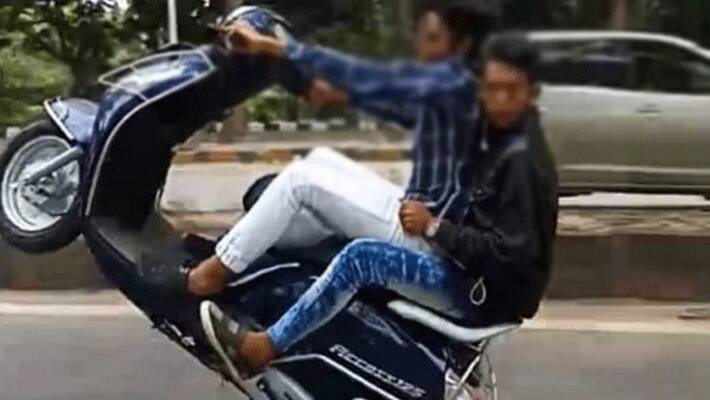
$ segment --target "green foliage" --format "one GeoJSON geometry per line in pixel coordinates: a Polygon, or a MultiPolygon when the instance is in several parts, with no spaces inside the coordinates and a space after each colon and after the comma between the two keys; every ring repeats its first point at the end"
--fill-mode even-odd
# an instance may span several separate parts
{"type": "Polygon", "coordinates": [[[648,17],[645,22],[645,27],[652,30],[662,31],[686,37],[710,47],[710,15],[707,11],[708,4],[706,0],[646,0],[646,12],[648,17]]]}
{"type": "Polygon", "coordinates": [[[286,108],[285,104],[288,100],[288,95],[281,91],[275,90],[269,90],[261,95],[249,100],[245,104],[245,108],[251,120],[262,122],[266,122],[284,118],[286,112],[286,108]]]}
{"type": "Polygon", "coordinates": [[[76,95],[88,95],[95,79],[99,72],[107,68],[118,44],[115,36],[121,25],[120,16],[109,12],[99,5],[78,0],[57,1],[40,3],[28,0],[23,1],[15,0],[0,9],[0,17],[9,30],[20,33],[23,46],[30,52],[46,54],[69,69],[73,77],[69,92],[76,95]]]}
{"type": "Polygon", "coordinates": [[[50,58],[39,53],[32,54],[27,52],[21,45],[22,40],[19,34],[4,36],[10,39],[10,44],[0,49],[0,127],[14,125],[24,125],[37,117],[41,112],[41,104],[44,99],[55,96],[61,92],[70,79],[68,70],[50,58]]]}
{"type": "MultiPolygon", "coordinates": [[[[132,0],[128,11],[124,19],[122,28],[119,35],[123,41],[140,41],[146,50],[156,49],[167,43],[167,9],[165,0],[132,0]]],[[[191,16],[192,11],[203,4],[201,0],[177,0],[179,35],[181,42],[200,43],[204,41],[205,35],[202,29],[196,25],[191,16]]]]}
{"type": "Polygon", "coordinates": [[[286,17],[293,24],[296,31],[308,40],[322,44],[369,56],[382,57],[402,56],[406,54],[408,47],[399,29],[396,1],[386,0],[306,0],[297,2],[290,0],[263,0],[249,2],[273,9],[286,17]]]}
{"type": "MultiPolygon", "coordinates": [[[[21,124],[31,118],[42,98],[67,93],[90,96],[98,74],[153,50],[166,43],[166,4],[164,0],[132,0],[129,10],[123,15],[116,15],[79,0],[58,0],[39,2],[32,0],[0,0],[0,125],[21,124]]],[[[253,0],[246,3],[270,7],[285,16],[307,40],[378,58],[406,56],[409,50],[404,27],[407,15],[401,13],[417,0],[253,0]],[[411,3],[400,9],[401,3],[411,3]]],[[[633,28],[666,32],[683,36],[710,46],[710,18],[706,11],[706,0],[491,0],[500,7],[504,26],[529,29],[592,29],[608,27],[613,2],[628,1],[633,28]]],[[[248,103],[256,119],[286,118],[296,110],[310,114],[302,105],[281,103],[268,97],[248,103]]],[[[191,21],[190,12],[201,4],[201,0],[178,0],[178,11],[181,40],[196,43],[204,41],[204,33],[191,21]]]]}

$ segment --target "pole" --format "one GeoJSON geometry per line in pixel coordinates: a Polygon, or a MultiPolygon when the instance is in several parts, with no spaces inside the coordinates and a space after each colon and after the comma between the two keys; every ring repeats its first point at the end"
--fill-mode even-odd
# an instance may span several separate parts
{"type": "Polygon", "coordinates": [[[629,27],[629,10],[630,4],[629,0],[612,0],[611,28],[617,30],[627,30],[629,27]]]}
{"type": "Polygon", "coordinates": [[[412,32],[412,27],[413,7],[412,0],[399,0],[399,25],[401,29],[401,36],[410,40],[412,32]]]}
{"type": "Polygon", "coordinates": [[[168,25],[169,39],[169,43],[173,44],[178,42],[178,21],[176,0],[167,0],[168,14],[168,25]]]}

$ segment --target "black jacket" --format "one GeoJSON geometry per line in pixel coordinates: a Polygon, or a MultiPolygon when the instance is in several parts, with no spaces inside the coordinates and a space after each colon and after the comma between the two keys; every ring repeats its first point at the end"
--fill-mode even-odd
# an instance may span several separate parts
{"type": "Polygon", "coordinates": [[[474,142],[475,166],[472,198],[466,219],[462,225],[455,225],[447,221],[443,221],[433,241],[444,253],[466,269],[474,278],[483,277],[487,293],[483,309],[490,313],[508,318],[531,318],[536,314],[550,276],[553,242],[556,234],[558,205],[558,178],[555,164],[542,130],[538,113],[531,111],[516,127],[503,131],[484,126],[481,135],[474,142]]]}

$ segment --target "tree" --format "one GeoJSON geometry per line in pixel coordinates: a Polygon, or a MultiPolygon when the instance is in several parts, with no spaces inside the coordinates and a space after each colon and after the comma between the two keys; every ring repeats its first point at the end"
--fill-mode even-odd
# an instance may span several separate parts
{"type": "Polygon", "coordinates": [[[406,46],[403,46],[402,33],[398,19],[401,12],[397,1],[379,0],[304,0],[300,1],[286,0],[257,0],[249,3],[267,7],[276,11],[290,21],[298,34],[323,44],[358,52],[362,54],[373,56],[384,56],[401,55],[406,46]]]}
{"type": "MultiPolygon", "coordinates": [[[[120,33],[121,41],[139,40],[148,49],[156,49],[163,45],[167,42],[167,8],[165,0],[133,0],[130,5],[120,33]]],[[[182,42],[201,43],[206,39],[203,29],[196,25],[192,18],[192,11],[203,4],[201,0],[181,0],[177,1],[178,11],[179,38],[182,42]]]]}
{"type": "Polygon", "coordinates": [[[706,11],[707,4],[705,0],[684,0],[680,1],[664,0],[645,0],[648,5],[646,12],[646,16],[645,25],[648,29],[662,31],[686,37],[692,40],[702,43],[706,45],[710,45],[710,19],[706,11]]]}
{"type": "Polygon", "coordinates": [[[72,83],[68,92],[73,95],[88,96],[99,72],[107,68],[117,46],[115,35],[120,25],[115,15],[109,12],[101,5],[96,3],[76,0],[72,1],[50,1],[40,3],[26,0],[10,2],[10,28],[22,32],[24,45],[31,50],[42,51],[69,68],[72,78],[72,83]]]}
{"type": "Polygon", "coordinates": [[[611,0],[611,9],[610,28],[620,30],[628,29],[630,24],[630,15],[631,0],[611,0]]]}
{"type": "Polygon", "coordinates": [[[710,19],[706,11],[706,0],[533,0],[505,0],[500,3],[503,23],[504,27],[511,27],[529,29],[549,28],[590,29],[630,29],[663,32],[683,36],[701,43],[710,44],[710,19]]]}
{"type": "Polygon", "coordinates": [[[567,0],[552,0],[522,1],[508,0],[503,3],[499,12],[502,18],[502,23],[504,27],[511,27],[525,29],[534,29],[545,28],[566,27],[574,23],[575,11],[575,2],[567,0]]]}
{"type": "MultiPolygon", "coordinates": [[[[133,0],[125,13],[118,13],[107,8],[99,1],[75,0],[51,1],[13,0],[5,7],[8,30],[23,32],[25,45],[31,50],[44,52],[69,68],[72,76],[72,83],[68,91],[72,95],[84,96],[91,95],[98,74],[139,54],[153,50],[166,43],[166,1],[146,0],[133,0]],[[135,48],[135,44],[142,44],[143,49],[135,48]]],[[[203,38],[199,36],[202,31],[191,21],[190,12],[200,4],[201,0],[181,0],[178,4],[182,40],[199,43],[203,38]]]]}

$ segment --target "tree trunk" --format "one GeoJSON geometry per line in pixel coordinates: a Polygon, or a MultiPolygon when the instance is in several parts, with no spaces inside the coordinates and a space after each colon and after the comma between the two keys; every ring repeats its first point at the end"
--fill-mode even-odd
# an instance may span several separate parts
{"type": "Polygon", "coordinates": [[[579,0],[575,19],[577,20],[576,25],[577,28],[592,28],[596,29],[607,26],[608,17],[604,6],[611,5],[610,3],[597,0],[579,0]]]}
{"type": "Polygon", "coordinates": [[[610,25],[611,29],[620,30],[626,30],[630,28],[630,23],[631,19],[630,14],[630,6],[631,0],[611,0],[611,12],[610,25]]]}
{"type": "Polygon", "coordinates": [[[70,96],[85,97],[90,97],[91,93],[91,88],[96,84],[97,74],[96,69],[92,62],[88,61],[77,64],[71,65],[70,69],[72,76],[72,82],[68,91],[70,96]]]}
{"type": "Polygon", "coordinates": [[[412,27],[413,23],[412,19],[413,11],[413,7],[412,0],[398,0],[399,8],[399,17],[398,15],[400,31],[402,37],[406,38],[410,38],[412,33],[412,27]]]}
{"type": "Polygon", "coordinates": [[[686,1],[685,7],[682,7],[683,11],[683,20],[685,21],[683,35],[695,41],[701,42],[703,38],[704,19],[708,17],[704,8],[708,6],[702,1],[695,0],[693,1],[686,1]]]}
{"type": "Polygon", "coordinates": [[[227,144],[236,143],[245,137],[247,133],[247,117],[245,109],[242,107],[236,107],[234,111],[224,122],[220,131],[217,136],[218,143],[227,144]]]}

